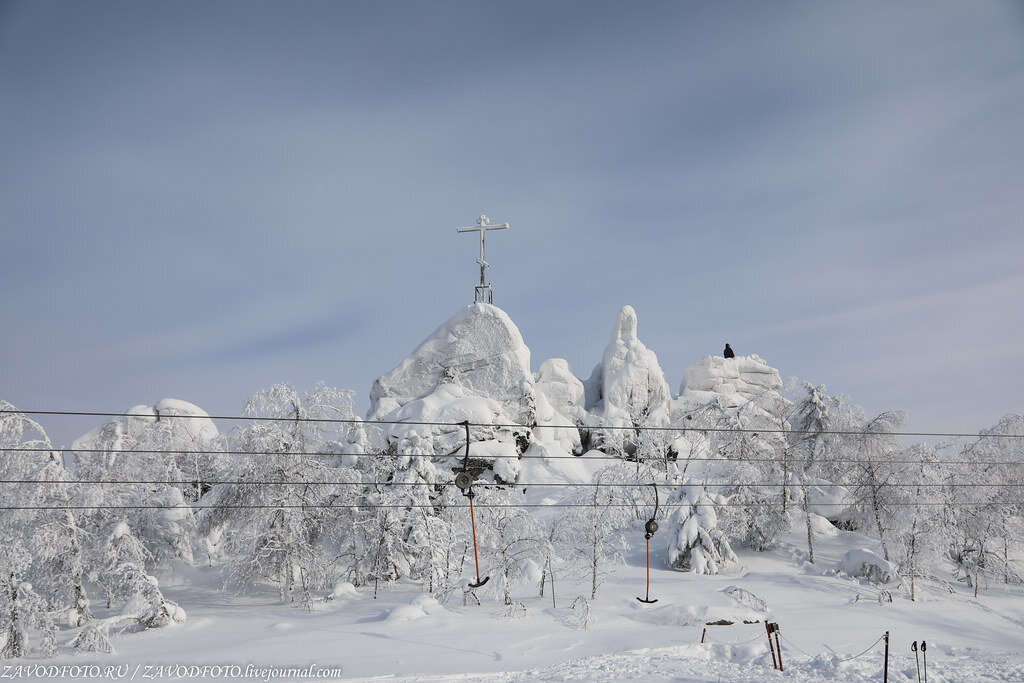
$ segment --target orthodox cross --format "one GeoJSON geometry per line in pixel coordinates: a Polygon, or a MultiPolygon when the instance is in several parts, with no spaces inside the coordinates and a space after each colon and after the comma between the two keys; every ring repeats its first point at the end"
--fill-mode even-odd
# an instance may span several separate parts
{"type": "Polygon", "coordinates": [[[489,224],[487,215],[481,215],[477,220],[477,227],[463,227],[457,228],[457,232],[464,232],[479,231],[480,235],[480,256],[477,261],[480,265],[480,283],[475,289],[475,303],[492,303],[492,291],[490,286],[486,281],[485,271],[489,265],[485,260],[485,231],[492,230],[508,229],[510,224],[506,223],[493,225],[489,224]]]}

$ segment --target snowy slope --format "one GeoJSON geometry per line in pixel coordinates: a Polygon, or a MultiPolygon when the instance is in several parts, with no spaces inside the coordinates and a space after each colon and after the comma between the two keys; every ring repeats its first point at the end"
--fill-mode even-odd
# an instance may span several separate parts
{"type": "Polygon", "coordinates": [[[61,656],[46,665],[124,666],[127,670],[156,665],[214,665],[268,668],[343,667],[345,680],[524,681],[528,680],[845,681],[880,680],[883,663],[882,633],[890,631],[890,680],[917,680],[911,641],[927,641],[929,681],[1024,681],[1024,592],[994,587],[976,599],[961,587],[928,581],[918,602],[910,602],[902,588],[892,590],[893,602],[879,602],[880,588],[834,572],[847,548],[873,545],[869,539],[840,530],[818,542],[816,566],[801,562],[799,529],[778,552],[740,554],[741,565],[730,574],[703,576],[666,570],[662,538],[652,545],[651,596],[659,602],[645,606],[634,598],[645,593],[643,535],[638,528],[626,563],[601,586],[587,629],[579,628],[580,612],[570,606],[588,587],[561,576],[556,585],[556,607],[552,606],[550,591],[541,599],[534,585],[521,587],[514,599],[525,606],[525,615],[517,617],[501,604],[463,605],[458,595],[445,605],[426,596],[415,586],[401,585],[382,589],[374,600],[372,587],[341,593],[338,599],[315,605],[313,611],[278,605],[273,594],[243,598],[218,591],[207,573],[196,572],[179,587],[168,586],[166,594],[189,609],[189,621],[157,631],[123,634],[113,640],[118,653],[110,655],[61,656]],[[762,623],[706,627],[706,621],[737,620],[763,615],[780,624],[785,673],[774,671],[762,623]],[[726,594],[735,585],[764,601],[767,611],[756,610],[726,594]]]}

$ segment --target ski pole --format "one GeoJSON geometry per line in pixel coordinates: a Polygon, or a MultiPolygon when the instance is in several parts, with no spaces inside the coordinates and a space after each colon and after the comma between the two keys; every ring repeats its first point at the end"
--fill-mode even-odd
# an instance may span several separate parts
{"type": "Polygon", "coordinates": [[[927,664],[926,645],[926,641],[921,641],[921,651],[923,659],[924,667],[924,683],[927,683],[927,664]]]}
{"type": "Polygon", "coordinates": [[[766,621],[765,623],[767,635],[773,663],[773,669],[778,670],[778,666],[775,653],[774,645],[772,639],[772,635],[771,622],[766,621]]]}
{"type": "Polygon", "coordinates": [[[917,670],[917,675],[918,683],[921,683],[921,669],[920,658],[919,658],[917,641],[913,641],[911,648],[915,655],[916,666],[917,670]]]}

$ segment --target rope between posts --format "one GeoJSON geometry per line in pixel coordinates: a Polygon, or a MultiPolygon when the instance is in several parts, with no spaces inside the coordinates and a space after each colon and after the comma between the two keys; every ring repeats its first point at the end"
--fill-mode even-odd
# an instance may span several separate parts
{"type": "Polygon", "coordinates": [[[789,646],[808,657],[813,658],[816,656],[810,654],[798,647],[790,641],[785,636],[781,636],[781,632],[779,634],[782,640],[786,642],[789,646]]]}
{"type": "MultiPolygon", "coordinates": [[[[835,663],[840,663],[856,659],[866,654],[874,648],[879,643],[883,640],[885,636],[881,636],[862,652],[856,655],[842,659],[835,660],[835,663]]],[[[813,658],[816,657],[798,647],[786,638],[780,634],[781,638],[791,647],[808,657],[813,658]]]]}
{"type": "MultiPolygon", "coordinates": [[[[870,644],[864,651],[844,659],[836,659],[836,664],[840,664],[844,661],[849,661],[863,656],[869,652],[885,638],[883,634],[879,639],[870,644]]],[[[801,653],[814,659],[815,655],[807,652],[794,645],[792,641],[781,634],[779,634],[786,644],[801,653]]]]}
{"type": "Polygon", "coordinates": [[[865,650],[857,655],[843,659],[837,661],[836,663],[840,663],[856,659],[866,654],[885,638],[885,635],[881,636],[865,650]]]}
{"type": "Polygon", "coordinates": [[[720,644],[733,645],[749,644],[764,637],[765,636],[760,633],[753,638],[749,640],[743,641],[738,641],[732,642],[719,640],[711,635],[707,635],[708,639],[720,644]]]}

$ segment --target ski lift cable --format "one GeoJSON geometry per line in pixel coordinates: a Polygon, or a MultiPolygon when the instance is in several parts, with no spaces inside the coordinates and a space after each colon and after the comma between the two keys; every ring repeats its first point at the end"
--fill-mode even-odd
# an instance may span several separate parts
{"type": "MultiPolygon", "coordinates": [[[[764,433],[823,435],[843,435],[863,437],[872,436],[890,436],[992,438],[1024,439],[1024,434],[971,433],[963,432],[918,432],[839,430],[809,430],[786,429],[774,427],[759,428],[675,426],[616,426],[608,425],[589,427],[594,430],[627,431],[636,432],[652,431],[657,432],[764,433]]],[[[370,426],[375,425],[397,425],[450,427],[454,430],[461,426],[462,422],[456,423],[432,421],[392,420],[364,420],[357,418],[262,417],[258,416],[194,415],[168,415],[162,419],[202,419],[235,421],[346,424],[370,426]]],[[[152,416],[112,412],[0,409],[0,414],[103,417],[133,417],[145,419],[152,416]]],[[[511,429],[579,429],[579,425],[537,425],[529,426],[510,423],[470,423],[471,426],[511,429]]]]}
{"type": "MultiPolygon", "coordinates": [[[[238,485],[242,486],[265,485],[294,486],[365,486],[375,484],[398,487],[445,486],[452,484],[459,486],[458,481],[415,482],[313,480],[277,480],[221,479],[211,480],[198,478],[189,480],[157,479],[77,479],[57,480],[35,479],[0,479],[0,484],[31,485],[167,485],[171,486],[220,485],[238,485]]],[[[919,483],[911,482],[879,483],[876,488],[945,488],[954,489],[965,488],[1024,487],[1024,481],[1004,482],[973,482],[919,483]]],[[[514,488],[564,487],[577,488],[638,488],[655,484],[648,482],[625,483],[621,482],[596,483],[592,482],[517,482],[509,485],[514,488]]],[[[717,482],[711,481],[696,484],[704,488],[779,488],[794,484],[781,482],[755,483],[717,482]]],[[[840,483],[824,482],[811,487],[821,489],[851,487],[840,483]]],[[[501,484],[484,482],[483,486],[505,486],[501,484]]],[[[663,482],[663,485],[683,485],[663,482]]]]}
{"type": "MultiPolygon", "coordinates": [[[[351,502],[276,504],[235,504],[195,503],[139,505],[80,504],[30,505],[10,505],[0,506],[0,511],[89,510],[143,510],[147,509],[162,510],[187,508],[197,511],[208,509],[299,509],[307,508],[346,509],[438,509],[450,506],[433,503],[397,503],[380,504],[357,501],[351,502]]],[[[957,502],[942,502],[892,503],[886,507],[942,506],[953,508],[1001,507],[1020,507],[1020,502],[963,501],[957,502]]],[[[497,509],[592,508],[592,503],[515,503],[511,504],[490,504],[489,507],[497,509]]],[[[751,503],[699,503],[691,503],[692,507],[736,508],[783,507],[780,503],[773,502],[751,503]]],[[[608,503],[601,506],[611,508],[636,509],[636,503],[608,503]]],[[[817,503],[814,507],[848,507],[851,503],[817,503]]]]}
{"type": "MultiPolygon", "coordinates": [[[[297,456],[333,458],[348,456],[384,458],[423,457],[441,460],[462,457],[457,454],[368,452],[344,453],[313,451],[260,451],[160,449],[75,449],[20,447],[0,447],[0,453],[16,455],[22,454],[70,452],[76,454],[94,454],[123,455],[136,454],[185,456],[210,455],[263,457],[288,455],[297,456]]],[[[650,463],[664,463],[667,458],[661,457],[638,460],[625,460],[622,456],[606,454],[599,451],[591,451],[583,455],[553,455],[537,456],[519,455],[515,453],[488,455],[487,458],[513,458],[521,460],[578,460],[582,458],[589,460],[606,460],[645,464],[650,463]]],[[[884,464],[908,464],[934,466],[955,465],[993,466],[1006,465],[1024,465],[1024,460],[966,460],[960,459],[928,461],[923,462],[919,459],[885,459],[884,464]]],[[[735,456],[695,457],[677,457],[675,462],[730,462],[753,463],[785,463],[783,458],[748,458],[735,456]]],[[[879,464],[880,459],[853,458],[828,459],[827,464],[879,464]]],[[[801,462],[795,458],[790,462],[801,462]]]]}

